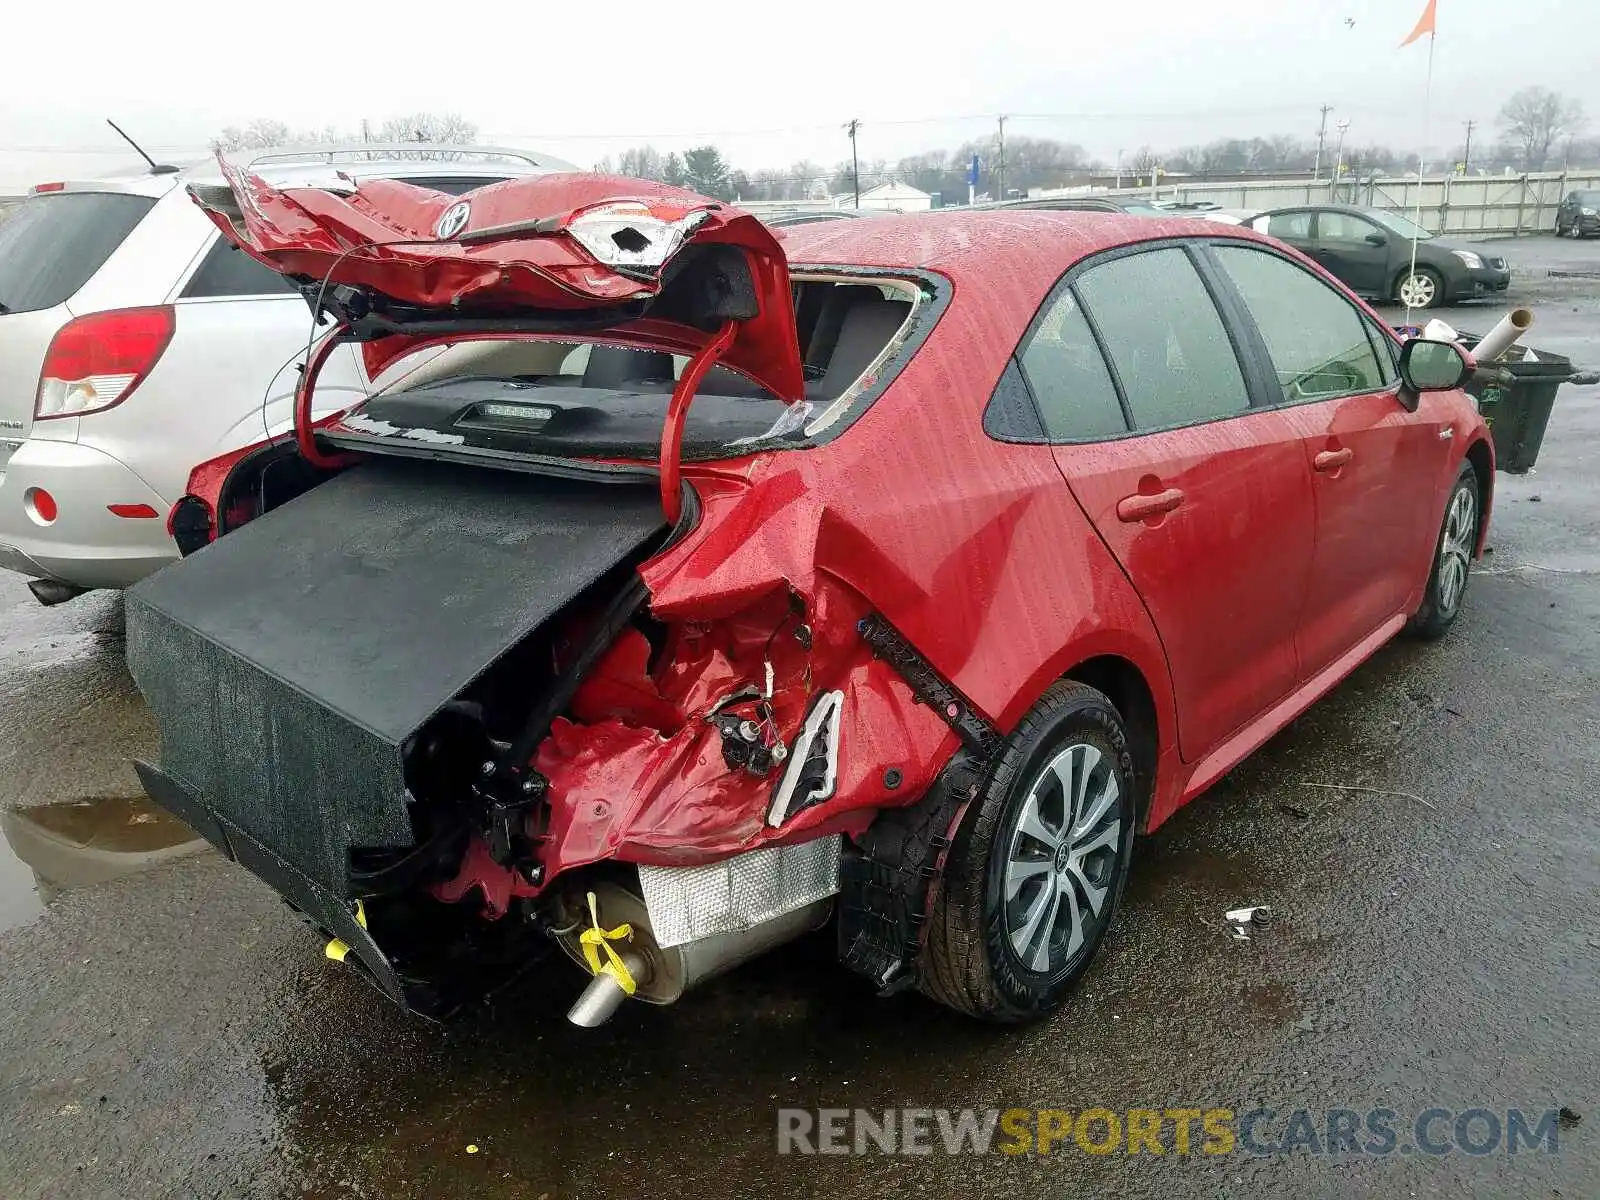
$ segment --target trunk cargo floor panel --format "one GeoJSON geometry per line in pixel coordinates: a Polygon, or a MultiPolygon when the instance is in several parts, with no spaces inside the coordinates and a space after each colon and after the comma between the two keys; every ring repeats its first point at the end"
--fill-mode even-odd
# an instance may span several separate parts
{"type": "Polygon", "coordinates": [[[666,529],[654,485],[589,483],[427,462],[382,459],[357,466],[156,574],[126,594],[129,667],[160,722],[163,770],[201,803],[335,895],[345,893],[349,848],[401,848],[411,843],[401,752],[407,739],[501,657],[618,565],[664,539],[666,529]]]}

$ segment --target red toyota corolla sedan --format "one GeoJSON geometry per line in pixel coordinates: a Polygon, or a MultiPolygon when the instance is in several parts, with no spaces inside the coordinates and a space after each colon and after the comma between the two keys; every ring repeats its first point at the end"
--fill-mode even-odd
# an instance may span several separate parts
{"type": "Polygon", "coordinates": [[[1237,227],[1070,212],[953,212],[769,230],[746,213],[672,188],[603,176],[556,176],[498,184],[457,199],[396,183],[280,191],[242,175],[197,199],[246,252],[292,277],[333,330],[312,354],[294,432],[198,469],[171,522],[187,557],[129,593],[128,658],[162,728],[162,763],[138,765],[149,793],[271,884],[390,998],[440,1015],[538,962],[552,943],[588,971],[571,1019],[597,1025],[632,995],[656,1003],[832,919],[842,962],[885,992],[908,986],[984,1019],[1025,1021],[1060,1004],[1113,923],[1138,833],[1153,830],[1404,628],[1437,638],[1456,620],[1489,513],[1494,461],[1483,420],[1458,388],[1471,365],[1453,345],[1397,337],[1347,291],[1294,251],[1237,227]],[[371,398],[350,412],[319,420],[309,404],[320,363],[331,353],[359,353],[374,381],[371,398]]]}

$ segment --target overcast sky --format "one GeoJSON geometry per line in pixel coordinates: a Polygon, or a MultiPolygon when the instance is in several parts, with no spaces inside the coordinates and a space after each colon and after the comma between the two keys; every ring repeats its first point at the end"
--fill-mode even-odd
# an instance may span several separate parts
{"type": "MultiPolygon", "coordinates": [[[[713,140],[741,167],[783,166],[803,156],[827,164],[849,157],[842,122],[859,116],[865,160],[948,146],[993,131],[993,113],[1011,113],[1007,132],[1077,141],[1105,159],[1147,143],[1164,148],[1225,135],[1315,134],[1320,104],[1333,104],[1354,143],[1420,144],[1427,45],[1396,48],[1421,13],[1425,0],[1035,0],[988,0],[967,4],[837,0],[697,4],[634,0],[563,4],[508,0],[220,5],[189,0],[53,0],[25,3],[6,4],[0,182],[20,173],[42,179],[107,160],[85,152],[118,149],[102,118],[109,115],[169,157],[198,150],[220,127],[265,115],[302,127],[344,126],[420,109],[458,111],[479,125],[483,140],[545,148],[582,165],[646,140],[666,150],[713,140]]],[[[1600,123],[1593,0],[1441,0],[1429,144],[1449,155],[1469,117],[1491,136],[1494,116],[1510,91],[1534,82],[1577,96],[1600,123]]]]}

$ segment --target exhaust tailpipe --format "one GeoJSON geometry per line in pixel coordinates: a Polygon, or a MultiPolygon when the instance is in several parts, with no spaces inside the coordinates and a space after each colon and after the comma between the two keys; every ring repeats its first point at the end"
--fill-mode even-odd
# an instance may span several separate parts
{"type": "MultiPolygon", "coordinates": [[[[628,994],[618,980],[611,974],[603,972],[594,976],[568,1011],[568,1020],[576,1026],[583,1028],[596,1028],[610,1019],[622,1005],[628,994]]],[[[629,952],[619,954],[623,965],[637,982],[648,964],[642,956],[629,952]]]]}
{"type": "Polygon", "coordinates": [[[40,604],[46,606],[54,606],[76,598],[90,589],[48,579],[29,579],[28,584],[29,589],[40,604]]]}

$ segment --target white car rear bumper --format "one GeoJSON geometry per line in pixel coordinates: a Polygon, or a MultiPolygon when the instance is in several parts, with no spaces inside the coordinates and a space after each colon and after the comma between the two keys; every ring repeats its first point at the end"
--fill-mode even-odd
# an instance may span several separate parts
{"type": "Polygon", "coordinates": [[[27,440],[0,464],[0,568],[87,588],[128,587],[179,556],[165,527],[169,504],[123,463],[96,449],[67,442],[27,440]],[[56,502],[57,514],[53,523],[41,524],[24,503],[32,488],[45,489],[56,502]],[[157,514],[153,517],[126,517],[113,514],[111,506],[146,505],[157,514]]]}

